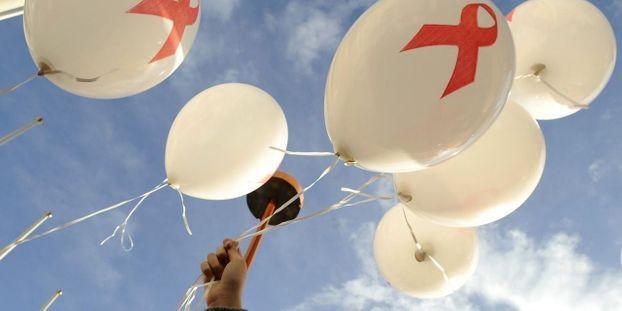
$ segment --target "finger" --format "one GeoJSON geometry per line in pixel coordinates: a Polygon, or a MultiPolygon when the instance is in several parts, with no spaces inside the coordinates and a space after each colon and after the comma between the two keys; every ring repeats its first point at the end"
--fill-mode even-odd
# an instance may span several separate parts
{"type": "Polygon", "coordinates": [[[225,249],[230,260],[238,260],[243,259],[239,246],[239,242],[231,240],[229,240],[225,242],[225,249]]]}
{"type": "Polygon", "coordinates": [[[220,263],[217,257],[214,253],[212,253],[208,255],[207,261],[210,268],[216,280],[220,280],[221,279],[224,268],[220,263]]]}
{"type": "Polygon", "coordinates": [[[201,263],[201,270],[206,280],[211,280],[211,279],[213,276],[213,274],[211,270],[207,261],[205,261],[201,263]]]}
{"type": "Polygon", "coordinates": [[[230,260],[228,255],[224,247],[220,247],[215,253],[220,263],[223,267],[227,265],[228,264],[230,260]]]}

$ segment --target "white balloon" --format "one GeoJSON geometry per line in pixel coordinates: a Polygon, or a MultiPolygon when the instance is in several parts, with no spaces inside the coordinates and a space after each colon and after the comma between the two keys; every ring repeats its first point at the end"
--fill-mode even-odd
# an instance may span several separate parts
{"type": "Polygon", "coordinates": [[[119,98],[133,95],[151,88],[163,81],[175,71],[185,58],[193,43],[200,23],[200,0],[27,0],[25,4],[24,19],[25,36],[32,58],[40,68],[47,67],[63,73],[47,74],[46,77],[57,86],[76,95],[100,99],[119,98]]]}
{"type": "Polygon", "coordinates": [[[23,14],[23,10],[24,0],[0,0],[0,21],[23,14]]]}
{"type": "Polygon", "coordinates": [[[547,120],[565,117],[579,111],[581,107],[589,105],[601,92],[609,81],[615,66],[617,50],[615,36],[610,24],[602,12],[588,1],[582,0],[530,0],[521,4],[508,15],[509,24],[515,42],[517,62],[517,79],[512,89],[511,96],[512,100],[522,105],[537,119],[547,120]],[[540,79],[532,76],[539,68],[546,68],[540,72],[540,79]]]}
{"type": "Polygon", "coordinates": [[[384,215],[377,228],[374,243],[374,256],[379,270],[389,284],[400,291],[417,298],[439,298],[450,294],[463,286],[476,269],[479,258],[479,243],[476,228],[452,228],[440,226],[429,222],[413,214],[398,204],[384,215]],[[426,254],[423,261],[419,262],[415,255],[418,249],[411,235],[410,230],[404,216],[405,211],[414,233],[426,254]],[[447,279],[443,276],[443,272],[434,264],[432,258],[440,265],[445,272],[447,279]]]}
{"type": "Polygon", "coordinates": [[[445,226],[470,227],[481,226],[498,220],[512,213],[526,201],[537,187],[544,170],[546,155],[546,149],[544,137],[536,121],[519,105],[509,102],[493,126],[473,145],[457,156],[437,166],[421,171],[394,175],[396,191],[406,197],[413,198],[406,204],[414,213],[431,221],[445,226]]]}
{"type": "Polygon", "coordinates": [[[232,83],[215,86],[199,94],[189,101],[178,114],[170,130],[166,148],[166,171],[171,185],[186,194],[200,199],[219,200],[232,199],[252,192],[265,183],[276,172],[285,154],[270,147],[283,149],[287,147],[288,133],[285,115],[276,101],[267,93],[253,86],[242,84],[232,83]]]}
{"type": "Polygon", "coordinates": [[[472,143],[491,125],[506,102],[514,74],[514,46],[505,18],[490,0],[380,0],[359,18],[346,35],[335,55],[327,81],[325,103],[325,115],[327,130],[335,149],[345,160],[354,161],[364,169],[383,172],[408,172],[435,165],[455,155],[472,143]]]}

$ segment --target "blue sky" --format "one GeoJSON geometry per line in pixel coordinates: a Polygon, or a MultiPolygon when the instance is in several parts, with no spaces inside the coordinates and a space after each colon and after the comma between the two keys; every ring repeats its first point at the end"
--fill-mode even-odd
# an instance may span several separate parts
{"type": "MultiPolygon", "coordinates": [[[[56,225],[148,190],[164,178],[164,149],[169,127],[180,108],[197,93],[221,82],[250,82],[270,92],[283,107],[290,127],[290,150],[332,150],[324,128],[323,99],[325,78],[334,50],[348,27],[373,0],[210,0],[204,0],[201,30],[185,64],[174,75],[158,87],[134,97],[112,101],[95,101],[67,94],[41,78],[0,99],[0,133],[6,133],[41,114],[46,123],[0,149],[0,243],[7,243],[48,209],[56,214],[45,226],[56,225]]],[[[371,255],[372,230],[388,207],[373,203],[344,210],[272,233],[266,238],[250,273],[244,300],[245,307],[254,310],[376,310],[445,309],[450,310],[531,309],[535,307],[613,309],[622,304],[621,248],[622,148],[618,137],[622,133],[621,78],[617,67],[609,86],[589,110],[558,121],[540,122],[547,141],[548,161],[541,184],[528,202],[510,217],[481,229],[482,258],[476,275],[463,289],[446,299],[422,302],[401,295],[389,288],[378,276],[371,255]]],[[[122,220],[129,207],[57,234],[20,246],[0,264],[0,300],[5,310],[36,310],[60,287],[66,294],[56,303],[54,310],[171,310],[197,275],[201,259],[227,236],[235,236],[255,223],[242,199],[220,202],[188,199],[190,221],[195,236],[187,237],[180,219],[177,193],[169,189],[151,196],[129,224],[137,246],[126,254],[116,242],[98,246],[122,220]]],[[[0,85],[8,85],[36,71],[23,38],[21,17],[0,23],[1,61],[0,85]]],[[[355,187],[371,176],[361,170],[340,167],[306,196],[304,213],[320,209],[338,200],[341,186],[355,187]]],[[[287,158],[281,169],[293,174],[306,185],[328,165],[331,159],[287,158]]],[[[601,0],[593,2],[606,13],[619,37],[622,32],[622,0],[601,0]]],[[[498,6],[506,12],[522,1],[497,0],[498,6]]],[[[391,185],[381,184],[376,191],[387,192],[391,185]]]]}

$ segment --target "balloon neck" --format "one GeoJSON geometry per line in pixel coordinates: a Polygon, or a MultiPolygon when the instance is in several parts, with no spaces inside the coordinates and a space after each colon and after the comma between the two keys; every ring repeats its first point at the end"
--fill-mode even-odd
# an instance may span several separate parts
{"type": "Polygon", "coordinates": [[[351,166],[355,166],[357,163],[358,162],[351,157],[342,152],[335,152],[335,155],[339,157],[343,162],[344,160],[344,165],[349,167],[351,166]]]}
{"type": "Polygon", "coordinates": [[[533,71],[534,76],[539,77],[541,76],[546,68],[546,65],[539,63],[535,63],[531,68],[533,71]]]}
{"type": "Polygon", "coordinates": [[[167,182],[170,187],[175,190],[178,191],[180,190],[180,186],[174,182],[173,181],[169,181],[167,182]]]}
{"type": "Polygon", "coordinates": [[[39,66],[39,70],[37,74],[39,76],[44,76],[55,72],[50,65],[44,62],[40,62],[38,68],[39,66]]]}
{"type": "Polygon", "coordinates": [[[402,203],[409,203],[413,201],[413,196],[408,194],[405,194],[400,192],[398,195],[399,198],[402,203]]]}
{"type": "Polygon", "coordinates": [[[420,263],[424,261],[427,255],[423,249],[417,249],[415,252],[415,259],[420,263]]]}

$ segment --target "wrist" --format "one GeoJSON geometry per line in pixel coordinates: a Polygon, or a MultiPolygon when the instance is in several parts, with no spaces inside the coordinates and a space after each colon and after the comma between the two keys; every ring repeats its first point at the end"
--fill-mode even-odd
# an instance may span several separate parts
{"type": "Polygon", "coordinates": [[[237,308],[241,308],[241,297],[238,295],[218,295],[220,296],[213,299],[214,300],[209,300],[208,303],[208,307],[216,307],[237,308]]]}

